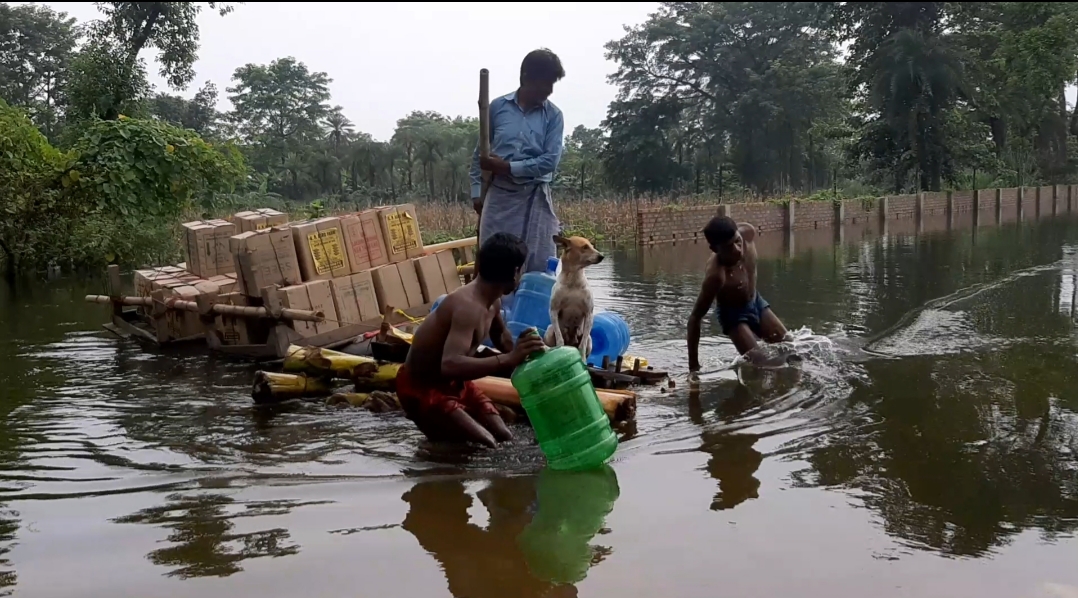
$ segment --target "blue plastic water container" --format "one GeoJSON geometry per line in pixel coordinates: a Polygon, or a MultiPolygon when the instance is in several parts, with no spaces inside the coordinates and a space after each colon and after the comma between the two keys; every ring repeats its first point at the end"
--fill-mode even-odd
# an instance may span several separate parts
{"type": "Polygon", "coordinates": [[[587,361],[590,366],[601,366],[604,357],[609,357],[611,361],[624,354],[630,344],[630,332],[627,323],[614,312],[605,311],[594,314],[592,330],[590,336],[592,344],[591,352],[587,361]]]}
{"type": "Polygon", "coordinates": [[[509,324],[510,331],[514,331],[514,339],[520,331],[533,326],[537,328],[542,335],[550,324],[550,302],[553,286],[556,281],[555,274],[559,262],[557,258],[548,258],[546,272],[529,272],[524,274],[515,294],[509,324]]]}

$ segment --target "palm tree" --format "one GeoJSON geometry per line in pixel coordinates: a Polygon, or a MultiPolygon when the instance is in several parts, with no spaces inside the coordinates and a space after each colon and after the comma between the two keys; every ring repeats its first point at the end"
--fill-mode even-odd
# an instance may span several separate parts
{"type": "Polygon", "coordinates": [[[869,95],[870,104],[879,111],[882,120],[888,123],[902,153],[896,157],[905,170],[915,170],[919,176],[919,189],[927,191],[940,191],[943,166],[950,157],[944,134],[945,115],[963,95],[963,68],[957,53],[946,37],[911,29],[904,29],[888,37],[881,46],[874,60],[874,75],[869,95]]]}

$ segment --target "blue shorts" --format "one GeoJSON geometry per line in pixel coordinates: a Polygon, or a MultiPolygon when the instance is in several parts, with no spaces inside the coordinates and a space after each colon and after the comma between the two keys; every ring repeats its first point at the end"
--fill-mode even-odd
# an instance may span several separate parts
{"type": "Polygon", "coordinates": [[[739,324],[745,323],[756,336],[762,338],[761,325],[761,319],[764,311],[770,308],[769,303],[757,292],[754,298],[742,307],[718,306],[717,319],[722,329],[723,334],[729,336],[739,324]]]}

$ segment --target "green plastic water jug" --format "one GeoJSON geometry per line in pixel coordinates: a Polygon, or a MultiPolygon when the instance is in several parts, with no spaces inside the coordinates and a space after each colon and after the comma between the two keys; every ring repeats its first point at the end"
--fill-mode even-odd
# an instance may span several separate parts
{"type": "Polygon", "coordinates": [[[580,470],[600,467],[616,450],[618,442],[600,402],[587,369],[577,349],[565,346],[535,353],[513,373],[511,380],[532,425],[539,444],[551,468],[559,470],[580,470]]]}
{"type": "Polygon", "coordinates": [[[517,543],[532,574],[538,579],[559,584],[573,584],[583,580],[592,564],[593,550],[590,543],[603,526],[607,515],[611,512],[620,492],[615,471],[607,465],[586,471],[557,471],[547,468],[540,473],[537,485],[537,510],[532,520],[517,538],[517,543]]]}

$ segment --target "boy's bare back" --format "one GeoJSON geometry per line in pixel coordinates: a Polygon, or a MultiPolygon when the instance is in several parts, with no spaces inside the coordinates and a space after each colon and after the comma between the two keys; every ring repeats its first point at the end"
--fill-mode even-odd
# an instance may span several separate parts
{"type": "Polygon", "coordinates": [[[492,322],[501,309],[501,300],[496,301],[488,310],[479,297],[475,285],[468,285],[448,295],[437,308],[423,323],[416,332],[406,360],[407,365],[414,371],[429,372],[440,372],[444,347],[451,331],[453,322],[468,323],[473,330],[469,355],[474,355],[477,348],[489,334],[492,322]]]}

